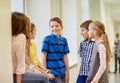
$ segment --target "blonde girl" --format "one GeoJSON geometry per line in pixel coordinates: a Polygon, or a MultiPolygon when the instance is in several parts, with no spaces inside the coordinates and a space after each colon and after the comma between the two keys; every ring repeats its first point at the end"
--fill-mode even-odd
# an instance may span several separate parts
{"type": "Polygon", "coordinates": [[[90,24],[89,29],[89,36],[90,38],[94,38],[95,42],[95,45],[93,49],[92,57],[92,61],[90,66],[90,70],[86,83],[108,83],[108,77],[107,72],[108,74],[108,68],[107,68],[109,60],[110,62],[111,54],[110,47],[107,35],[105,31],[105,29],[104,24],[98,21],[94,21],[90,24]]]}
{"type": "Polygon", "coordinates": [[[50,70],[46,69],[39,60],[37,56],[37,52],[36,43],[34,41],[36,34],[36,28],[35,24],[31,23],[30,37],[30,54],[29,58],[31,59],[31,63],[33,66],[34,67],[30,67],[28,64],[28,67],[27,67],[29,71],[37,72],[41,73],[41,75],[45,76],[42,74],[44,74],[49,77],[50,80],[53,80],[54,77],[51,73],[50,75],[50,70]]]}

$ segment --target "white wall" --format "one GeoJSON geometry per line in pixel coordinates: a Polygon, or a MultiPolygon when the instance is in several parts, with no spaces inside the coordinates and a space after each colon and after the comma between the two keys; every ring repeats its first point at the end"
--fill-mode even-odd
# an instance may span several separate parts
{"type": "Polygon", "coordinates": [[[18,11],[23,13],[24,11],[24,0],[11,0],[11,10],[14,11],[18,11]]]}
{"type": "Polygon", "coordinates": [[[2,10],[0,13],[0,83],[13,83],[12,80],[12,59],[11,55],[12,57],[11,52],[11,0],[0,0],[0,10],[2,10]]]}
{"type": "Polygon", "coordinates": [[[76,12],[77,5],[76,0],[63,0],[62,3],[62,19],[64,28],[63,29],[63,35],[67,38],[70,50],[70,54],[68,55],[69,57],[69,65],[71,66],[77,63],[77,54],[78,56],[77,52],[78,54],[77,49],[78,51],[77,46],[77,15],[76,17],[77,13],[77,10],[76,12]]]}
{"type": "Polygon", "coordinates": [[[89,19],[89,0],[81,0],[81,15],[82,17],[81,18],[82,22],[89,19]]]}
{"type": "Polygon", "coordinates": [[[42,41],[45,36],[49,34],[49,27],[50,13],[50,0],[26,0],[26,8],[25,13],[29,16],[30,16],[32,22],[36,25],[37,33],[35,40],[37,48],[37,53],[40,61],[41,59],[42,61],[41,51],[42,41]]]}

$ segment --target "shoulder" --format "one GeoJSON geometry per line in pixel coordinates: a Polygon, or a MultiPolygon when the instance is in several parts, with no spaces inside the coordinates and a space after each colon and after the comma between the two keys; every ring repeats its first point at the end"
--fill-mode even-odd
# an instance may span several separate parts
{"type": "Polygon", "coordinates": [[[52,38],[51,35],[48,35],[44,37],[43,40],[43,41],[47,41],[51,39],[52,38]]]}
{"type": "Polygon", "coordinates": [[[61,35],[60,40],[62,40],[62,41],[67,43],[68,42],[67,39],[68,38],[66,38],[62,36],[61,35]]]}
{"type": "Polygon", "coordinates": [[[98,50],[102,50],[106,51],[105,45],[101,43],[101,44],[98,45],[98,50]]]}
{"type": "Polygon", "coordinates": [[[32,46],[36,47],[36,44],[33,40],[31,43],[32,46]]]}
{"type": "Polygon", "coordinates": [[[20,34],[19,33],[18,38],[22,39],[26,39],[26,36],[24,34],[20,34]]]}
{"type": "Polygon", "coordinates": [[[68,41],[67,40],[67,38],[66,38],[62,36],[61,35],[61,39],[68,41]]]}
{"type": "Polygon", "coordinates": [[[87,43],[87,40],[85,39],[81,41],[80,44],[81,45],[87,43]]]}
{"type": "Polygon", "coordinates": [[[16,36],[14,36],[12,37],[13,41],[24,42],[26,42],[26,36],[24,34],[20,34],[16,36]]]}

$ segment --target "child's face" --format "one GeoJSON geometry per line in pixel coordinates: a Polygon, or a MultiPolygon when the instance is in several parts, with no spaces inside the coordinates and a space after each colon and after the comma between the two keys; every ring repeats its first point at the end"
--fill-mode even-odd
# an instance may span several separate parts
{"type": "Polygon", "coordinates": [[[57,22],[55,21],[51,21],[50,24],[50,31],[55,35],[58,37],[59,36],[61,31],[63,27],[57,22]]]}
{"type": "Polygon", "coordinates": [[[81,30],[81,34],[83,38],[88,39],[89,38],[88,34],[88,30],[87,29],[82,27],[81,30]]]}
{"type": "Polygon", "coordinates": [[[94,38],[95,32],[96,31],[92,28],[95,26],[91,24],[89,26],[89,32],[88,30],[89,38],[93,39],[91,38],[94,38]]]}
{"type": "Polygon", "coordinates": [[[31,33],[30,31],[31,39],[34,39],[36,35],[36,29],[34,27],[34,29],[31,33]]]}

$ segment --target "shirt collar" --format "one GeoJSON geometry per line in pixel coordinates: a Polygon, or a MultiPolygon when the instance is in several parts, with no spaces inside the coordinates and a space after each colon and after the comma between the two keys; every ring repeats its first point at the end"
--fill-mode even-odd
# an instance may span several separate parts
{"type": "MultiPolygon", "coordinates": [[[[54,35],[52,32],[51,37],[53,37],[57,38],[55,34],[54,35]]],[[[61,38],[61,35],[59,35],[59,38],[61,38]]]]}
{"type": "Polygon", "coordinates": [[[88,42],[88,39],[84,39],[85,42],[89,43],[94,41],[92,39],[88,42]]]}

